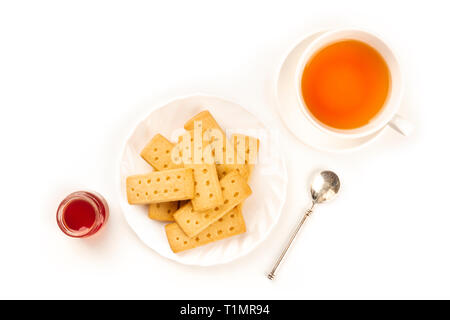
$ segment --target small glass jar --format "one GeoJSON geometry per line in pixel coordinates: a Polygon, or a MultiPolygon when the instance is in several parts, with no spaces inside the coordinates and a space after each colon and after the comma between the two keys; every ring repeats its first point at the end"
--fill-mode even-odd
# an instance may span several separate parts
{"type": "Polygon", "coordinates": [[[68,236],[78,238],[83,238],[91,236],[101,229],[103,225],[107,222],[109,215],[109,208],[105,199],[99,194],[95,192],[82,191],[78,191],[68,195],[60,204],[58,208],[56,217],[59,228],[68,236]]]}

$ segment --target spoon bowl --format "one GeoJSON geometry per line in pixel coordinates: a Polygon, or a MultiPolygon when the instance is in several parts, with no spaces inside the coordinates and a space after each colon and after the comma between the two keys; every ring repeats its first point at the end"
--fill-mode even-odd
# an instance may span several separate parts
{"type": "Polygon", "coordinates": [[[330,171],[322,171],[314,177],[311,186],[311,194],[314,205],[315,204],[326,202],[333,200],[336,196],[340,188],[340,181],[338,177],[334,172],[330,171]]]}

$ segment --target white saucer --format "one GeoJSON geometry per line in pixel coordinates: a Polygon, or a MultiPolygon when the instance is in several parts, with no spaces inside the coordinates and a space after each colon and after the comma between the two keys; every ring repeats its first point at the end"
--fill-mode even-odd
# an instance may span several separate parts
{"type": "Polygon", "coordinates": [[[370,135],[364,137],[352,139],[348,138],[342,138],[328,135],[317,128],[307,119],[301,111],[297,97],[295,75],[298,60],[305,49],[321,32],[308,36],[296,44],[289,52],[283,61],[276,78],[276,85],[275,92],[278,105],[278,111],[282,120],[294,136],[295,136],[305,144],[322,151],[339,152],[352,151],[360,148],[375,140],[384,129],[382,129],[370,135]],[[298,106],[298,108],[292,108],[292,106],[298,106]]]}

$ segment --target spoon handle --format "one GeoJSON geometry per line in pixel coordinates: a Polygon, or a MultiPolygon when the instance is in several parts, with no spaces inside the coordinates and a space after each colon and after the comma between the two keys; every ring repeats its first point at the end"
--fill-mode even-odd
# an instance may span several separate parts
{"type": "Polygon", "coordinates": [[[308,217],[312,214],[314,206],[314,202],[310,209],[306,210],[306,211],[303,217],[295,229],[288,242],[281,254],[277,260],[272,270],[268,275],[268,279],[272,280],[275,278],[275,274],[279,266],[290,247],[297,235],[302,226],[308,217]]]}

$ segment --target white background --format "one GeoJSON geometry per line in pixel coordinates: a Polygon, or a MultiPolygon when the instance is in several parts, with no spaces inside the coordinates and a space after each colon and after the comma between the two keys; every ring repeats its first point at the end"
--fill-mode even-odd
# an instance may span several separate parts
{"type": "Polygon", "coordinates": [[[450,21],[445,1],[315,1],[203,1],[122,1],[0,1],[0,109],[1,169],[0,298],[249,298],[450,298],[450,278],[449,141],[450,21]],[[171,98],[197,92],[218,95],[236,101],[282,132],[290,178],[286,205],[281,220],[264,243],[249,255],[229,264],[206,268],[183,266],[160,257],[142,244],[127,225],[119,208],[116,191],[117,161],[125,138],[134,125],[155,106],[171,98]],[[402,114],[415,122],[417,131],[406,139],[389,129],[373,144],[358,152],[338,155],[315,151],[295,139],[283,126],[277,114],[274,96],[274,77],[281,58],[298,39],[313,31],[342,26],[365,27],[382,36],[396,51],[404,72],[406,91],[402,114]],[[97,190],[108,199],[111,209],[111,216],[106,228],[94,238],[82,240],[68,238],[60,232],[55,222],[57,204],[69,192],[85,188],[97,190]],[[275,281],[268,281],[265,277],[301,212],[309,205],[308,177],[317,168],[332,168],[341,175],[342,191],[335,202],[319,207],[304,229],[275,281]]]}

